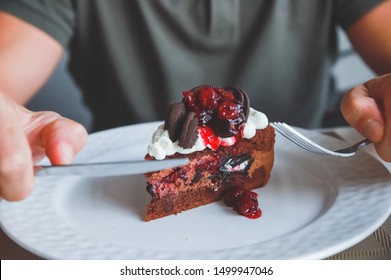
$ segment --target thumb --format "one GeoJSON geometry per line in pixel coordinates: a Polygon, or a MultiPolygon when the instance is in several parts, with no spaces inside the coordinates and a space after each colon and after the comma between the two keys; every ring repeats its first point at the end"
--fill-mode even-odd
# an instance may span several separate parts
{"type": "Polygon", "coordinates": [[[68,164],[72,161],[74,156],[85,144],[87,140],[87,133],[82,125],[69,119],[63,118],[59,118],[46,125],[42,130],[41,134],[42,144],[45,150],[46,155],[50,160],[52,164],[68,164]]]}

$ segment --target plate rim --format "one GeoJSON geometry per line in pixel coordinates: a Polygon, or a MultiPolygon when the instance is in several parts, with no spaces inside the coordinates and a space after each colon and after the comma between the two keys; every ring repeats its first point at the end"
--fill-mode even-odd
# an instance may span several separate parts
{"type": "MultiPolygon", "coordinates": [[[[311,252],[304,252],[300,255],[294,256],[284,255],[276,258],[288,259],[292,258],[299,259],[322,259],[344,250],[356,244],[364,239],[368,236],[384,223],[391,213],[391,204],[389,204],[387,209],[384,208],[383,215],[379,216],[376,220],[358,235],[354,236],[354,238],[348,238],[343,241],[328,247],[311,252]]],[[[41,257],[49,259],[57,258],[62,259],[67,259],[67,256],[56,256],[43,250],[37,249],[29,244],[29,242],[18,236],[9,228],[9,224],[4,224],[4,215],[1,214],[4,211],[0,211],[0,225],[6,234],[13,240],[24,248],[41,257]]],[[[162,122],[151,122],[147,123],[144,123],[115,128],[90,134],[89,140],[93,142],[95,138],[99,138],[103,135],[114,133],[119,130],[130,129],[130,130],[145,126],[158,127],[156,126],[162,122]]],[[[248,257],[258,259],[258,256],[263,256],[262,252],[251,254],[244,252],[247,246],[243,246],[242,250],[238,250],[241,252],[236,252],[236,256],[244,259],[248,257]]],[[[169,255],[169,258],[178,259],[188,259],[190,254],[174,252],[176,256],[169,255]]],[[[128,258],[132,255],[138,255],[139,250],[135,249],[128,249],[121,259],[125,256],[128,258]]],[[[390,174],[383,165],[374,158],[367,154],[365,154],[364,158],[371,158],[375,162],[377,162],[379,167],[383,166],[383,170],[386,174],[390,174]]],[[[209,259],[211,253],[213,256],[215,251],[210,251],[205,254],[197,254],[196,258],[202,258],[209,259]]],[[[321,135],[321,138],[327,137],[315,131],[303,130],[301,131],[305,134],[311,134],[311,136],[321,135]]],[[[155,252],[145,252],[142,258],[146,259],[150,258],[152,259],[156,257],[155,252]]],[[[102,251],[101,254],[93,257],[102,258],[103,255],[106,258],[118,258],[102,251]]],[[[273,242],[277,244],[288,239],[284,236],[273,239],[273,242]]],[[[9,202],[2,201],[0,204],[0,209],[7,208],[6,206],[9,202]]],[[[391,194],[391,187],[389,186],[383,188],[387,188],[387,194],[391,194]]],[[[158,259],[164,259],[161,254],[157,254],[158,259]]],[[[319,222],[319,218],[312,223],[313,224],[319,222]]],[[[298,232],[306,233],[301,228],[298,232]]],[[[341,140],[333,139],[333,141],[342,142],[341,140]]],[[[341,195],[338,191],[337,198],[341,195]]],[[[117,253],[121,256],[120,252],[117,253]]]]}

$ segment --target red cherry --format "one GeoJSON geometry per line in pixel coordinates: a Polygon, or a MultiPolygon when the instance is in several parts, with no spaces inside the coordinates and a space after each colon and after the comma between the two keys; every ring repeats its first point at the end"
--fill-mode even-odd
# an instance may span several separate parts
{"type": "Polygon", "coordinates": [[[190,108],[194,106],[195,104],[195,100],[194,95],[192,91],[185,91],[182,93],[184,100],[184,101],[190,108]]]}
{"type": "Polygon", "coordinates": [[[214,89],[217,94],[221,96],[222,96],[225,91],[223,88],[219,87],[215,87],[214,89]]]}
{"type": "Polygon", "coordinates": [[[246,190],[239,196],[235,203],[234,208],[237,212],[243,215],[246,215],[251,213],[257,210],[258,208],[257,194],[254,192],[246,190]]]}
{"type": "Polygon", "coordinates": [[[258,198],[258,194],[252,191],[248,190],[241,186],[233,186],[224,192],[222,199],[226,205],[232,207],[235,211],[244,216],[251,219],[255,219],[261,217],[262,213],[259,208],[259,204],[257,198],[258,198]]]}
{"type": "Polygon", "coordinates": [[[205,87],[198,90],[196,96],[197,103],[205,110],[209,111],[212,110],[218,106],[219,95],[215,92],[213,88],[209,87],[205,87]]]}
{"type": "Polygon", "coordinates": [[[221,94],[221,99],[224,101],[234,101],[235,98],[233,93],[230,91],[223,91],[221,94]]]}
{"type": "Polygon", "coordinates": [[[226,101],[227,102],[222,102],[218,107],[217,111],[217,115],[219,119],[227,120],[231,120],[235,119],[239,117],[239,112],[237,107],[235,103],[234,102],[226,101]]]}

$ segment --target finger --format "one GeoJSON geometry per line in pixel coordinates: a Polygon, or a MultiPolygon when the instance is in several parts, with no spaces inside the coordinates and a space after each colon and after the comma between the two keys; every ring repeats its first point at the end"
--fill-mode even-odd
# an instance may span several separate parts
{"type": "Polygon", "coordinates": [[[382,113],[375,99],[369,94],[368,89],[365,85],[361,85],[352,89],[344,95],[341,104],[341,111],[346,121],[360,133],[360,134],[374,142],[380,142],[383,138],[385,125],[382,113]]]}
{"type": "Polygon", "coordinates": [[[384,123],[384,134],[382,140],[374,144],[377,152],[382,159],[386,161],[391,161],[391,75],[389,74],[377,78],[373,80],[368,81],[365,85],[370,93],[378,103],[381,111],[383,115],[384,123]]]}
{"type": "Polygon", "coordinates": [[[371,80],[363,85],[354,88],[347,93],[343,98],[341,104],[341,110],[347,122],[365,137],[373,141],[377,152],[382,159],[387,161],[391,161],[391,79],[391,75],[386,75],[371,80]]]}
{"type": "Polygon", "coordinates": [[[11,102],[11,101],[0,93],[0,104],[1,106],[0,115],[0,197],[9,200],[20,200],[24,198],[32,191],[34,183],[33,171],[31,153],[30,149],[22,128],[18,111],[15,104],[11,102]]]}
{"type": "Polygon", "coordinates": [[[49,111],[35,112],[23,108],[23,115],[24,129],[31,147],[34,161],[35,163],[47,155],[53,164],[66,164],[71,162],[74,156],[85,144],[87,137],[87,133],[84,127],[80,124],[72,120],[63,117],[57,113],[49,111]]]}
{"type": "Polygon", "coordinates": [[[46,153],[52,164],[68,164],[72,161],[75,154],[85,145],[87,138],[87,133],[84,127],[80,124],[69,119],[63,118],[59,118],[44,126],[41,135],[42,143],[46,153]]]}

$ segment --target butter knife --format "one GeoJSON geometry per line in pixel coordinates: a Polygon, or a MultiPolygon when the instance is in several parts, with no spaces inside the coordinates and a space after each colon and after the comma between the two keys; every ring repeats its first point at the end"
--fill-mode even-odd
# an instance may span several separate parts
{"type": "Polygon", "coordinates": [[[64,165],[38,165],[34,167],[35,176],[75,176],[98,177],[117,176],[139,174],[171,168],[187,164],[190,161],[186,158],[182,158],[180,159],[154,160],[150,161],[141,160],[129,161],[85,163],[64,165]]]}

